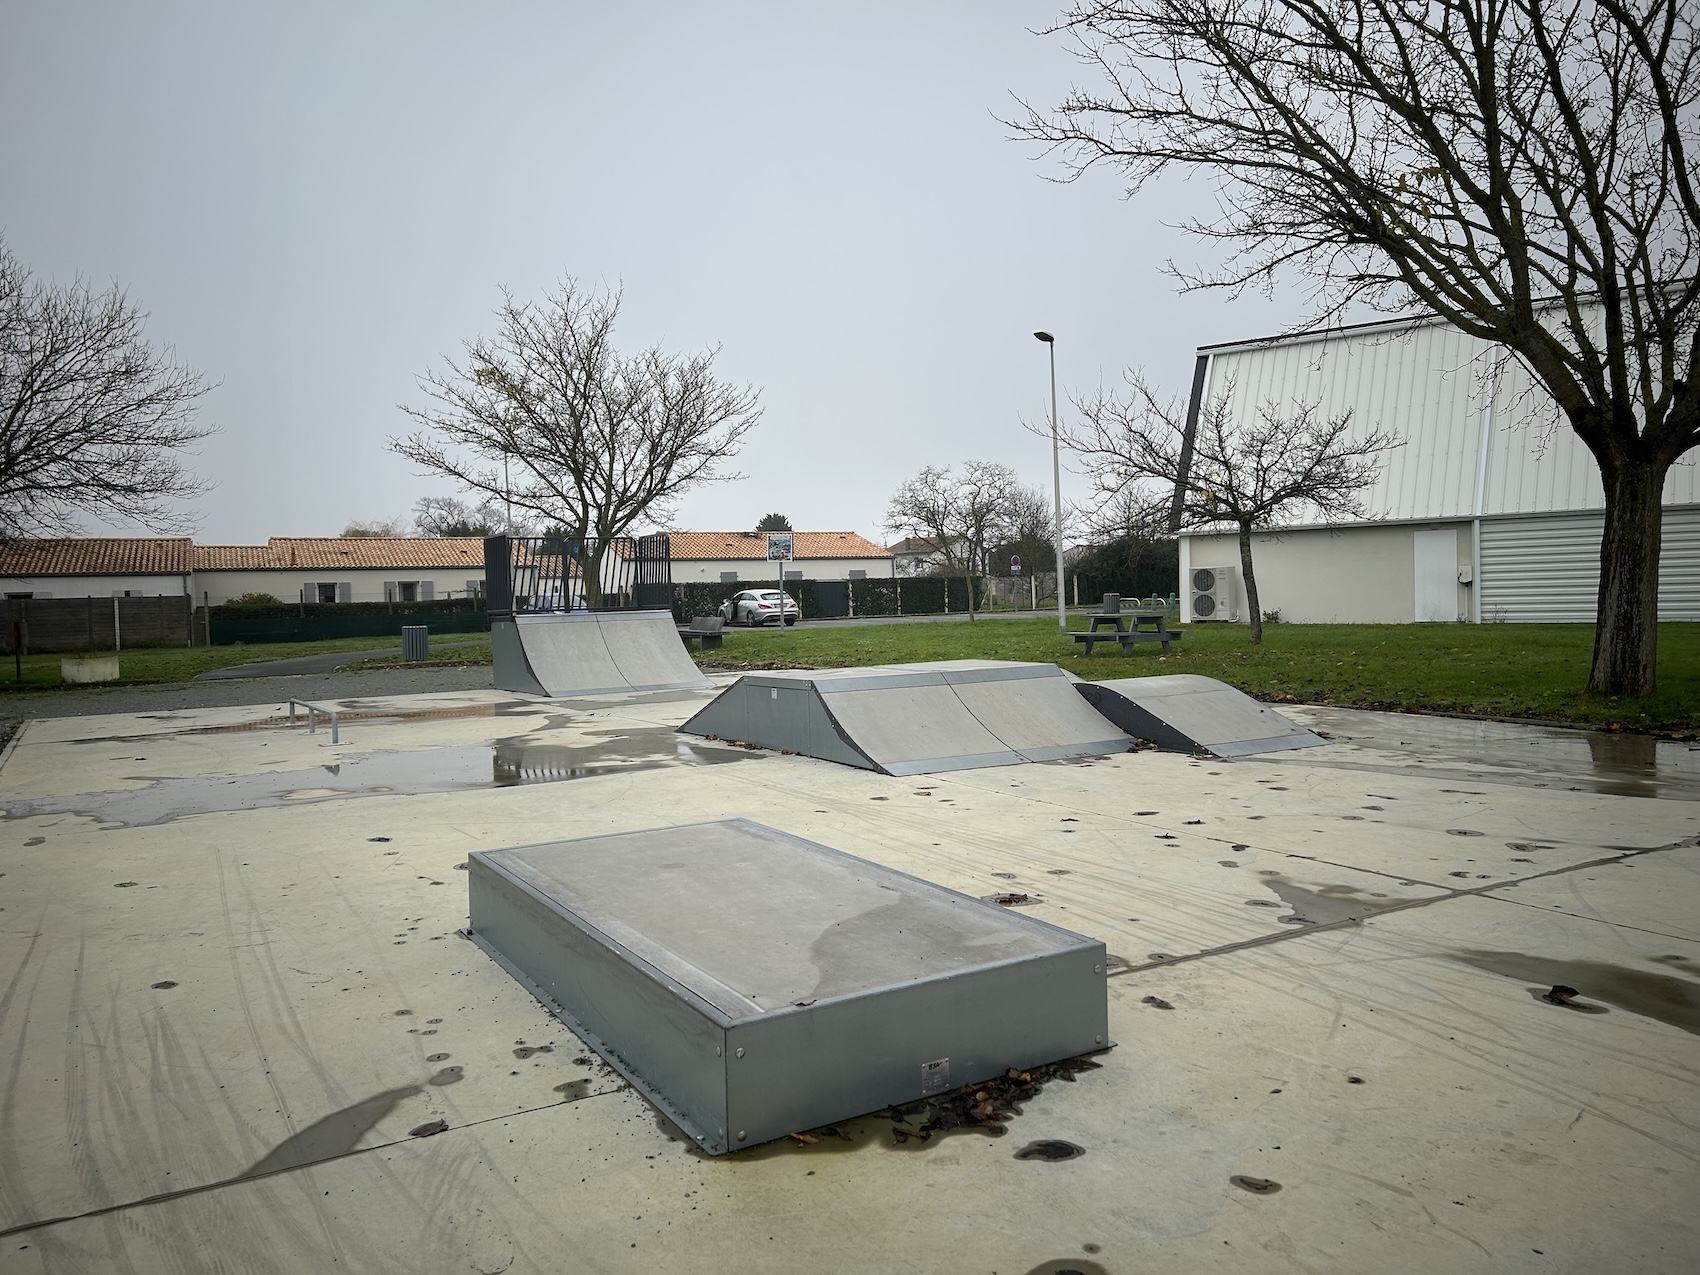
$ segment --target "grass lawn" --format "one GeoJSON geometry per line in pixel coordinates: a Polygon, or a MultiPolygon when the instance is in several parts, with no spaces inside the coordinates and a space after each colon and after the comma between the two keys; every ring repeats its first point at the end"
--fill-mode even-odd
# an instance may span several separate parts
{"type": "MultiPolygon", "coordinates": [[[[1659,693],[1643,702],[1585,696],[1593,631],[1590,625],[1267,625],[1261,649],[1247,644],[1243,625],[1190,625],[1187,638],[1166,657],[1151,643],[1126,656],[1107,646],[1088,659],[1045,618],[790,629],[787,633],[727,631],[723,649],[696,656],[704,668],[730,670],[794,667],[837,667],[964,658],[1052,661],[1089,680],[1182,672],[1214,676],[1266,701],[1433,712],[1700,736],[1700,624],[1673,623],[1660,626],[1659,693]]],[[[378,637],[325,642],[137,650],[122,653],[123,683],[185,681],[204,669],[304,655],[377,649],[397,645],[397,639],[378,637]]],[[[489,663],[490,644],[474,633],[433,636],[432,663],[489,663]]],[[[12,682],[9,667],[0,664],[8,690],[39,691],[59,687],[59,655],[26,657],[24,683],[12,682]]],[[[358,667],[401,667],[393,661],[369,661],[358,667]]]]}
{"type": "MultiPolygon", "coordinates": [[[[1185,640],[1165,657],[1154,643],[1126,655],[1106,646],[1089,658],[1058,632],[1054,620],[1023,619],[794,630],[785,634],[728,632],[723,649],[697,658],[705,668],[835,667],[973,657],[1054,662],[1086,679],[1192,672],[1218,678],[1263,700],[1507,718],[1689,735],[1700,734],[1700,623],[1660,625],[1659,693],[1644,701],[1592,697],[1583,693],[1591,659],[1592,625],[1265,625],[1262,648],[1248,645],[1242,625],[1191,625],[1185,640]]],[[[1074,617],[1071,627],[1084,630],[1086,622],[1074,617]]]]}
{"type": "MultiPolygon", "coordinates": [[[[186,682],[202,671],[242,664],[345,651],[352,652],[399,647],[400,638],[382,636],[307,642],[199,647],[139,648],[120,652],[121,681],[106,686],[186,682]]],[[[113,651],[28,655],[23,658],[23,680],[14,679],[15,661],[0,655],[0,692],[38,692],[63,688],[72,692],[83,688],[60,681],[60,659],[110,657],[113,651]]],[[[479,634],[433,634],[431,643],[477,639],[479,634]]],[[[488,642],[482,646],[483,658],[488,659],[488,642]]],[[[471,648],[476,659],[481,648],[471,648]]]]}

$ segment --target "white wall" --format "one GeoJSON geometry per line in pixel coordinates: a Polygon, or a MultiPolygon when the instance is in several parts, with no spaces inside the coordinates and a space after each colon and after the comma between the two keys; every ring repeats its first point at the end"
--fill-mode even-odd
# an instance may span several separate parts
{"type": "Polygon", "coordinates": [[[467,597],[469,579],[483,581],[482,565],[442,569],[396,568],[350,570],[297,568],[282,570],[235,571],[230,570],[196,571],[193,584],[195,603],[202,604],[204,594],[214,606],[248,593],[268,593],[286,602],[299,601],[304,587],[309,601],[316,600],[311,586],[318,583],[349,583],[352,587],[350,600],[358,602],[385,601],[384,583],[390,581],[432,581],[435,599],[467,597]]]}
{"type": "MultiPolygon", "coordinates": [[[[1456,567],[1470,566],[1474,548],[1469,522],[1355,527],[1333,533],[1321,528],[1253,536],[1252,553],[1262,611],[1279,611],[1283,621],[1298,623],[1412,623],[1416,616],[1415,531],[1452,529],[1456,535],[1456,567]]],[[[1232,573],[1235,617],[1242,623],[1249,619],[1236,535],[1186,536],[1183,563],[1190,569],[1226,566],[1232,573]]],[[[1457,582],[1454,570],[1456,619],[1469,619],[1471,612],[1469,588],[1457,582]]],[[[1183,620],[1191,621],[1190,593],[1183,591],[1183,620]]]]}
{"type": "Polygon", "coordinates": [[[66,598],[105,597],[127,592],[134,596],[183,596],[188,577],[181,574],[146,575],[50,576],[0,578],[0,593],[32,593],[39,597],[66,598]]]}
{"type": "MultiPolygon", "coordinates": [[[[672,559],[672,579],[678,583],[701,582],[720,582],[722,571],[737,571],[739,584],[777,583],[779,563],[770,563],[764,560],[688,560],[672,559]]],[[[803,578],[814,580],[847,580],[851,570],[865,571],[868,578],[890,578],[893,574],[891,558],[797,559],[783,565],[788,572],[801,571],[803,578]]]]}

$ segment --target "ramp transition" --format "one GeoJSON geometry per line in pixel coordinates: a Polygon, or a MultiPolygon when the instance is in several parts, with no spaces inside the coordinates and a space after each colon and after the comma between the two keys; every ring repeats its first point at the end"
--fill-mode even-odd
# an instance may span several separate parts
{"type": "Polygon", "coordinates": [[[629,691],[706,688],[711,685],[694,664],[678,636],[670,610],[633,610],[612,612],[521,615],[492,623],[494,682],[497,688],[555,697],[629,691]]]}
{"type": "Polygon", "coordinates": [[[829,671],[778,671],[744,675],[679,729],[786,751],[897,776],[1124,752],[1132,742],[1071,690],[1071,679],[1053,664],[965,660],[829,671]]]}
{"type": "Polygon", "coordinates": [[[1220,680],[1197,675],[1171,675],[1075,683],[1075,690],[1104,717],[1131,736],[1152,741],[1164,750],[1211,754],[1226,758],[1323,744],[1327,741],[1220,680]]]}

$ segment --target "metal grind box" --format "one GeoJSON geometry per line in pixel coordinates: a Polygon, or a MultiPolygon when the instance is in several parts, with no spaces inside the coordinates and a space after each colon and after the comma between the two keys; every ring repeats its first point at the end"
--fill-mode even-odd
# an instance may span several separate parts
{"type": "Polygon", "coordinates": [[[708,1152],[718,1154],[1041,1064],[1102,1049],[1108,1041],[1104,943],[755,823],[737,819],[484,852],[469,856],[471,936],[484,950],[708,1152]]]}

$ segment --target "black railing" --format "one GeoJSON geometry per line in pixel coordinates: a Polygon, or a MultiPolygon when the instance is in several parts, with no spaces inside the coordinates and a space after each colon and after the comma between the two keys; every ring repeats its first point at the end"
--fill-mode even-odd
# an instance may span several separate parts
{"type": "Polygon", "coordinates": [[[485,589],[487,610],[493,620],[513,615],[670,608],[672,591],[669,539],[665,532],[646,536],[610,538],[559,536],[522,537],[496,536],[485,538],[485,589]]]}

